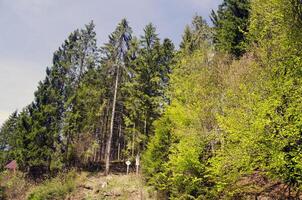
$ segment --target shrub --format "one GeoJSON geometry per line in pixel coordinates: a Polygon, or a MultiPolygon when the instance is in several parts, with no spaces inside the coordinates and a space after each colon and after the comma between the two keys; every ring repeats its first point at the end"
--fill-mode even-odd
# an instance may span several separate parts
{"type": "Polygon", "coordinates": [[[75,183],[76,175],[76,174],[73,170],[66,175],[60,175],[57,177],[47,181],[43,184],[39,186],[32,190],[28,196],[27,200],[58,200],[65,199],[65,197],[73,191],[76,187],[76,181],[75,183]]]}
{"type": "Polygon", "coordinates": [[[15,199],[23,196],[25,192],[28,188],[29,184],[25,179],[24,174],[20,172],[14,173],[16,174],[6,171],[4,171],[0,173],[0,200],[9,199],[15,199]]]}
{"type": "Polygon", "coordinates": [[[4,200],[6,198],[5,195],[5,188],[1,186],[0,187],[0,200],[4,200]]]}

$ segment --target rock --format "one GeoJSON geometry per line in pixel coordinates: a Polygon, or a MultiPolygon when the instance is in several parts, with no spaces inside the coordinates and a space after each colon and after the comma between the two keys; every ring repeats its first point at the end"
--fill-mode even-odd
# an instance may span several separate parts
{"type": "Polygon", "coordinates": [[[107,187],[108,183],[106,182],[102,182],[101,184],[101,188],[103,188],[107,187]]]}

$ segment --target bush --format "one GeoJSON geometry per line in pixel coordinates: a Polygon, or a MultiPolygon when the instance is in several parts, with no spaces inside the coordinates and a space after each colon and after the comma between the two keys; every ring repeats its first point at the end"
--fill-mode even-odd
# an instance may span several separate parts
{"type": "Polygon", "coordinates": [[[27,199],[30,200],[58,200],[65,199],[65,197],[73,191],[74,191],[76,187],[75,178],[76,180],[76,175],[75,171],[71,171],[66,175],[60,175],[57,177],[47,181],[43,184],[42,185],[37,187],[32,191],[29,194],[27,199]]]}
{"type": "Polygon", "coordinates": [[[20,172],[16,172],[15,174],[8,171],[4,171],[0,173],[0,200],[9,199],[16,199],[23,196],[26,191],[28,188],[29,184],[25,179],[24,174],[20,172]]]}
{"type": "Polygon", "coordinates": [[[6,198],[5,195],[5,188],[1,186],[0,187],[0,200],[4,200],[6,198]]]}

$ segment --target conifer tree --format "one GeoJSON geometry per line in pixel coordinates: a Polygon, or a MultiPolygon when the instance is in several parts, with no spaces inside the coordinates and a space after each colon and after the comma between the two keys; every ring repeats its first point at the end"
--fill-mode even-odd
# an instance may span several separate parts
{"type": "Polygon", "coordinates": [[[171,72],[171,65],[174,54],[174,46],[169,39],[165,39],[162,45],[154,26],[150,23],[144,28],[144,33],[138,42],[139,47],[136,53],[136,58],[132,63],[132,74],[133,76],[130,82],[126,85],[128,96],[126,107],[129,115],[128,130],[132,133],[129,140],[131,145],[131,155],[134,156],[134,154],[142,151],[145,147],[149,137],[153,135],[153,123],[163,112],[163,108],[168,102],[165,91],[169,81],[169,75],[171,72]]]}
{"type": "Polygon", "coordinates": [[[15,159],[19,165],[19,169],[26,172],[31,172],[31,166],[30,161],[36,158],[31,158],[29,154],[30,154],[31,148],[31,141],[30,134],[32,130],[32,122],[33,104],[31,104],[26,107],[19,113],[18,118],[16,125],[16,128],[13,133],[13,137],[11,139],[9,152],[10,156],[11,159],[15,159]]]}
{"type": "MultiPolygon", "coordinates": [[[[87,111],[83,105],[83,100],[81,95],[79,94],[83,92],[84,87],[83,86],[87,84],[84,79],[89,80],[89,76],[94,76],[95,73],[100,61],[99,54],[99,50],[97,46],[96,39],[95,26],[93,22],[91,22],[83,28],[85,29],[77,30],[70,35],[63,48],[64,52],[63,51],[64,56],[60,62],[60,65],[65,67],[66,71],[64,90],[64,114],[63,118],[64,128],[63,132],[64,132],[66,139],[66,156],[65,158],[71,161],[75,164],[77,159],[74,154],[74,144],[80,139],[80,135],[85,126],[84,122],[87,116],[87,111]]],[[[98,97],[89,96],[87,100],[98,97]]]]}
{"type": "Polygon", "coordinates": [[[27,149],[27,165],[29,169],[51,172],[64,167],[64,158],[68,165],[68,157],[70,144],[73,139],[75,134],[79,132],[77,120],[70,120],[79,117],[78,112],[80,111],[75,110],[77,104],[76,97],[76,92],[82,78],[87,70],[95,66],[97,61],[97,50],[93,23],[89,23],[84,30],[77,30],[72,33],[59,50],[54,53],[53,60],[53,64],[51,68],[47,68],[45,80],[40,82],[37,90],[35,93],[35,99],[29,108],[31,123],[27,138],[29,142],[27,149]]]}
{"type": "Polygon", "coordinates": [[[114,75],[114,81],[113,83],[114,87],[112,93],[113,96],[111,106],[112,106],[109,135],[106,146],[105,159],[106,168],[105,169],[105,174],[107,175],[109,174],[110,160],[112,140],[114,130],[116,111],[117,102],[119,86],[122,80],[123,76],[123,71],[127,71],[127,52],[129,49],[130,42],[132,38],[132,32],[131,28],[128,24],[128,21],[124,18],[118,25],[113,33],[109,37],[109,42],[102,48],[103,58],[103,62],[114,75]]]}
{"type": "Polygon", "coordinates": [[[208,25],[207,23],[201,16],[195,15],[192,20],[191,25],[187,25],[185,28],[180,45],[181,52],[185,54],[191,54],[195,51],[199,49],[206,48],[205,46],[209,46],[212,42],[212,30],[208,25]]]}
{"type": "Polygon", "coordinates": [[[213,23],[215,28],[214,37],[214,41],[218,50],[228,53],[238,58],[245,53],[247,45],[248,22],[250,14],[250,0],[224,0],[222,4],[221,4],[216,12],[212,10],[211,19],[213,23]]]}
{"type": "Polygon", "coordinates": [[[12,141],[15,136],[16,129],[18,118],[18,114],[15,110],[3,124],[1,127],[0,132],[0,169],[2,169],[3,165],[10,159],[9,156],[9,151],[12,147],[13,149],[12,142],[12,141]]]}

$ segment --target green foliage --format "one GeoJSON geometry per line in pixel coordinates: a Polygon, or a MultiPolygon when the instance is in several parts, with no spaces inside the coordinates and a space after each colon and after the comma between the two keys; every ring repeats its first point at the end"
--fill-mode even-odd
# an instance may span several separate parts
{"type": "MultiPolygon", "coordinates": [[[[301,164],[296,161],[300,159],[300,120],[300,113],[295,109],[299,109],[301,100],[296,94],[300,91],[300,85],[301,74],[295,70],[301,66],[299,61],[301,54],[297,46],[299,35],[296,29],[300,24],[291,9],[297,6],[294,2],[282,1],[255,1],[251,4],[252,10],[250,32],[252,40],[257,44],[257,48],[253,52],[257,59],[249,61],[249,70],[246,70],[247,74],[241,74],[243,79],[238,86],[228,91],[225,105],[223,105],[223,113],[218,117],[219,125],[225,132],[224,142],[218,152],[217,156],[212,158],[212,168],[215,174],[218,174],[218,181],[220,190],[224,188],[223,186],[232,184],[241,177],[257,170],[263,171],[272,178],[283,181],[291,186],[297,187],[301,187],[301,176],[300,178],[301,164]],[[288,20],[292,22],[290,26],[288,20]]],[[[241,71],[236,66],[235,71],[241,71]]],[[[247,65],[243,63],[240,68],[247,65]]]]}
{"type": "Polygon", "coordinates": [[[167,108],[164,116],[155,123],[155,136],[150,142],[144,158],[145,172],[147,176],[149,183],[154,185],[159,189],[168,194],[172,199],[179,197],[186,198],[190,196],[190,198],[195,198],[206,195],[208,188],[206,187],[212,185],[211,181],[206,170],[207,163],[211,149],[211,133],[215,131],[213,126],[215,123],[214,114],[211,110],[216,102],[210,102],[214,100],[217,91],[214,86],[216,83],[209,76],[213,69],[207,67],[208,63],[208,55],[211,55],[206,50],[198,51],[189,56],[185,57],[178,62],[171,77],[171,89],[169,92],[172,102],[167,108]]]}
{"type": "Polygon", "coordinates": [[[172,144],[172,140],[170,132],[171,131],[172,123],[166,115],[165,115],[156,121],[154,126],[156,127],[155,135],[152,138],[148,145],[147,149],[143,156],[142,163],[143,161],[143,170],[149,183],[153,185],[158,189],[163,191],[167,189],[167,180],[168,176],[166,173],[164,164],[168,161],[169,151],[170,145],[172,144]]]}
{"type": "Polygon", "coordinates": [[[4,187],[0,187],[0,199],[2,200],[6,199],[5,190],[5,188],[4,187]]]}
{"type": "Polygon", "coordinates": [[[58,200],[65,199],[65,197],[73,191],[74,191],[76,187],[76,183],[75,178],[76,180],[76,175],[75,171],[70,171],[67,175],[63,176],[63,175],[57,177],[46,181],[46,182],[39,186],[33,189],[29,194],[27,198],[29,200],[58,200]]]}
{"type": "Polygon", "coordinates": [[[0,199],[2,200],[11,199],[15,199],[24,197],[26,192],[29,187],[30,184],[28,182],[25,177],[25,175],[19,172],[15,173],[14,174],[8,171],[4,171],[0,173],[0,199]]]}
{"type": "Polygon", "coordinates": [[[224,0],[222,4],[218,8],[217,12],[212,11],[211,19],[214,25],[215,30],[214,35],[214,42],[218,50],[234,55],[235,57],[239,57],[243,55],[246,51],[247,44],[247,40],[246,36],[248,31],[248,25],[250,13],[250,0],[224,0]]]}
{"type": "Polygon", "coordinates": [[[93,116],[87,114],[99,108],[102,102],[99,102],[102,90],[98,90],[101,84],[97,81],[102,79],[96,73],[96,68],[99,62],[98,51],[96,44],[94,25],[92,22],[84,28],[86,29],[77,30],[72,33],[65,42],[54,54],[52,67],[46,69],[46,78],[40,82],[37,90],[35,93],[35,100],[21,112],[17,116],[16,112],[2,129],[3,140],[3,148],[6,148],[8,158],[2,158],[6,161],[9,159],[16,159],[21,170],[31,172],[33,175],[48,172],[55,172],[64,166],[63,162],[68,160],[67,156],[69,147],[74,136],[89,125],[84,119],[91,119],[95,123],[97,115],[93,116]],[[84,85],[91,85],[90,89],[95,92],[84,102],[80,102],[79,98],[83,97],[84,85]],[[85,78],[87,83],[80,84],[81,80],[85,78]],[[11,135],[8,140],[4,138],[7,134],[11,135]],[[87,110],[83,104],[91,107],[87,110]],[[90,83],[95,77],[96,81],[90,83]]]}
{"type": "Polygon", "coordinates": [[[209,169],[216,183],[216,188],[218,192],[222,191],[227,186],[233,184],[241,178],[262,167],[266,158],[265,153],[267,151],[265,146],[266,140],[264,132],[267,124],[265,117],[265,109],[268,109],[262,100],[267,95],[262,89],[265,85],[265,78],[259,67],[251,57],[245,57],[238,61],[232,63],[229,70],[225,75],[224,82],[226,89],[222,94],[224,96],[224,100],[221,105],[221,112],[216,115],[218,125],[221,130],[221,134],[218,146],[214,156],[210,160],[211,165],[209,169]]]}
{"type": "MultiPolygon", "coordinates": [[[[247,189],[237,190],[233,187],[244,178],[256,173],[281,181],[295,188],[301,188],[301,111],[301,63],[301,20],[300,16],[301,6],[298,1],[271,0],[267,1],[225,1],[219,8],[217,14],[212,15],[215,27],[214,38],[215,45],[218,49],[234,55],[238,58],[247,51],[251,51],[238,60],[232,61],[218,53],[213,53],[203,45],[186,59],[186,54],[179,54],[176,66],[171,77],[169,96],[171,103],[166,110],[163,119],[169,119],[169,129],[164,132],[160,123],[155,126],[155,138],[150,141],[145,156],[145,167],[149,182],[167,193],[170,198],[235,198],[234,194],[243,196],[247,189]],[[160,139],[164,141],[164,133],[171,138],[168,143],[161,143],[160,139]],[[252,45],[247,48],[247,36],[252,45]],[[164,152],[156,152],[156,148],[165,149],[164,152]],[[159,169],[160,173],[156,173],[155,169],[159,169]],[[158,179],[163,182],[153,181],[158,179]]],[[[185,31],[182,47],[192,48],[192,34],[188,27],[185,31]]]]}
{"type": "Polygon", "coordinates": [[[6,162],[10,160],[10,157],[9,152],[8,152],[13,144],[15,136],[16,129],[18,117],[18,115],[17,111],[10,115],[8,120],[5,121],[0,130],[0,171],[1,171],[6,163],[6,162]]]}
{"type": "Polygon", "coordinates": [[[0,138],[0,164],[2,169],[5,163],[14,159],[18,161],[19,169],[36,177],[46,174],[54,174],[64,168],[75,167],[83,167],[92,163],[99,163],[106,157],[116,159],[139,153],[145,148],[149,136],[153,135],[153,123],[163,112],[164,107],[169,102],[165,93],[169,83],[169,76],[174,55],[174,45],[169,39],[159,40],[155,28],[152,24],[147,25],[144,31],[144,35],[139,39],[132,39],[132,31],[127,20],[123,19],[109,37],[109,41],[101,49],[97,45],[93,21],[81,29],[74,30],[54,54],[52,66],[46,69],[46,78],[40,82],[36,91],[34,101],[19,113],[14,113],[1,129],[0,138]]]}
{"type": "Polygon", "coordinates": [[[182,53],[189,54],[193,53],[194,51],[199,49],[208,47],[212,42],[213,38],[212,39],[213,32],[212,28],[209,27],[207,23],[201,16],[195,15],[190,26],[187,25],[185,28],[180,45],[180,50],[182,53]]]}
{"type": "Polygon", "coordinates": [[[185,196],[189,195],[193,197],[205,196],[207,188],[206,186],[210,186],[205,170],[206,164],[206,158],[201,158],[201,154],[206,154],[205,142],[204,138],[200,138],[200,135],[191,132],[190,135],[186,135],[184,138],[180,138],[178,143],[171,147],[171,154],[169,157],[169,161],[167,164],[167,169],[168,173],[171,173],[168,179],[168,182],[171,186],[171,197],[174,198],[181,196],[185,196]]]}
{"type": "MultiPolygon", "coordinates": [[[[248,188],[239,184],[256,174],[279,181],[297,189],[302,189],[302,166],[301,162],[302,98],[302,44],[302,3],[298,0],[224,0],[216,12],[212,13],[213,28],[209,27],[202,17],[195,16],[190,26],[185,27],[179,51],[175,52],[173,43],[168,39],[161,40],[153,24],[148,24],[140,38],[132,37],[132,29],[124,18],[109,37],[109,41],[100,50],[97,46],[93,23],[88,24],[84,29],[74,31],[54,55],[52,67],[46,69],[46,79],[40,82],[33,102],[19,113],[13,113],[0,129],[0,164],[1,170],[6,162],[13,159],[17,160],[20,170],[28,172],[40,170],[50,173],[58,171],[62,168],[76,166],[81,167],[86,163],[99,163],[106,158],[108,170],[109,159],[118,159],[133,158],[143,151],[143,169],[147,182],[171,199],[198,199],[245,198],[248,188]]],[[[29,199],[62,199],[75,188],[70,178],[60,177],[47,182],[30,194],[29,199]],[[63,186],[59,187],[60,180],[64,182],[63,186]]]]}
{"type": "Polygon", "coordinates": [[[151,24],[148,24],[144,30],[144,35],[141,36],[140,40],[136,41],[132,48],[137,48],[135,53],[136,57],[130,66],[131,74],[132,77],[130,81],[126,83],[123,89],[127,97],[125,104],[127,111],[128,119],[127,128],[136,136],[130,135],[129,140],[132,136],[134,140],[138,140],[142,137],[141,141],[135,141],[138,145],[134,145],[137,147],[136,152],[143,150],[146,145],[147,140],[149,136],[153,135],[153,123],[162,113],[165,106],[168,102],[165,92],[169,82],[169,75],[171,72],[171,63],[173,62],[174,52],[174,45],[169,39],[165,39],[162,44],[157,35],[155,27],[151,24]]]}

